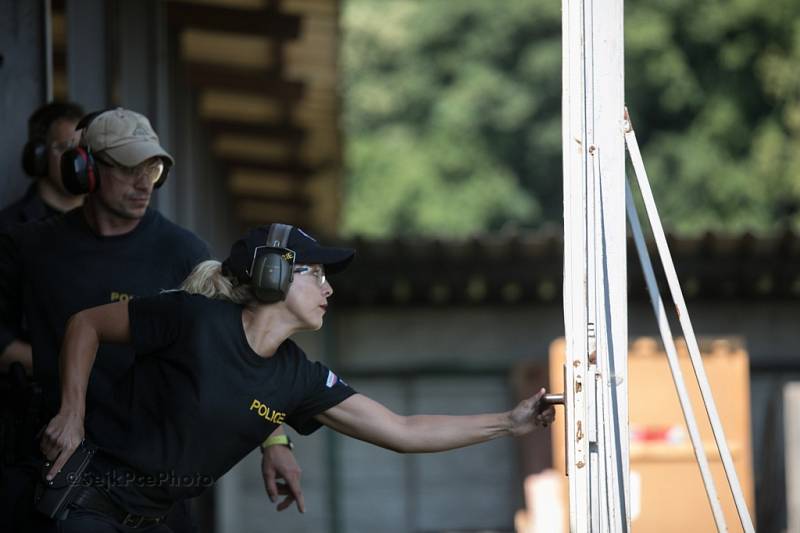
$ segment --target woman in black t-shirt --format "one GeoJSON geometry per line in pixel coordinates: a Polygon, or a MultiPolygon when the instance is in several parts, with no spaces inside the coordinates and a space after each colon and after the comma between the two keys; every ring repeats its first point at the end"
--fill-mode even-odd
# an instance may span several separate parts
{"type": "Polygon", "coordinates": [[[338,432],[399,452],[435,452],[471,445],[498,437],[523,435],[553,420],[554,410],[541,401],[545,389],[508,412],[465,416],[416,415],[401,416],[352,389],[327,367],[310,361],[289,337],[299,331],[320,329],[332,289],[325,276],[345,269],[355,254],[352,249],[325,247],[297,227],[274,224],[254,229],[234,244],[224,264],[209,260],[197,266],[178,291],[88,309],[73,316],[68,324],[61,355],[61,407],[44,432],[40,449],[53,464],[48,477],[59,471],[86,436],[100,448],[91,471],[106,482],[84,490],[67,521],[86,530],[111,531],[120,522],[165,528],[158,523],[174,501],[199,494],[286,422],[305,435],[325,424],[338,432]],[[137,354],[136,363],[108,401],[115,404],[114,416],[105,416],[102,406],[93,406],[86,417],[85,392],[99,342],[131,343],[137,354]],[[122,405],[128,410],[125,417],[118,416],[122,405]]]}

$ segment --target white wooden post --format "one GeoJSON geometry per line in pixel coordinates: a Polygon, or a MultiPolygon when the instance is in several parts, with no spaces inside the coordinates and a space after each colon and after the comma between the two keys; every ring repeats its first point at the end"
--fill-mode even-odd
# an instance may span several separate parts
{"type": "Polygon", "coordinates": [[[627,391],[627,318],[624,159],[623,0],[563,0],[563,58],[562,133],[563,137],[565,254],[564,275],[564,307],[566,340],[565,395],[571,531],[629,531],[629,445],[627,391]]]}
{"type": "Polygon", "coordinates": [[[783,395],[784,405],[784,426],[787,499],[787,531],[800,531],[800,391],[800,382],[792,382],[784,385],[783,395]]]}

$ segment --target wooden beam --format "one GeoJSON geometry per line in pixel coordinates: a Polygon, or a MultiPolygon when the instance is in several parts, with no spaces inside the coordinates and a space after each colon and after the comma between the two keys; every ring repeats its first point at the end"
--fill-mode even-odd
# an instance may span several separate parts
{"type": "Polygon", "coordinates": [[[180,56],[184,61],[231,66],[254,69],[266,69],[277,68],[278,61],[277,52],[285,47],[283,41],[277,41],[265,35],[258,35],[217,31],[195,28],[185,28],[179,32],[179,44],[180,56]]]}
{"type": "Polygon", "coordinates": [[[295,146],[285,141],[257,137],[232,134],[222,134],[214,137],[211,143],[212,151],[220,157],[237,158],[247,160],[277,162],[286,162],[296,155],[297,150],[295,146]]]}
{"type": "Polygon", "coordinates": [[[258,200],[241,200],[235,201],[236,207],[236,212],[239,219],[249,223],[281,222],[296,225],[307,226],[308,214],[308,208],[302,206],[292,205],[282,201],[275,201],[271,202],[258,200]]]}
{"type": "Polygon", "coordinates": [[[301,12],[307,16],[311,16],[329,18],[334,18],[338,16],[338,3],[330,0],[283,0],[283,7],[294,12],[301,12]]]}
{"type": "Polygon", "coordinates": [[[300,190],[305,188],[303,184],[294,179],[290,176],[282,175],[247,172],[239,169],[233,169],[228,173],[227,180],[229,189],[236,195],[247,195],[252,194],[257,196],[272,197],[285,197],[300,194],[300,190]]]}
{"type": "Polygon", "coordinates": [[[66,48],[53,48],[53,60],[54,68],[59,68],[65,71],[67,58],[66,53],[66,48]]]}
{"type": "Polygon", "coordinates": [[[186,62],[186,69],[188,80],[193,86],[206,87],[210,86],[240,91],[257,93],[259,96],[293,102],[301,100],[306,92],[306,84],[300,81],[291,81],[284,78],[277,72],[266,70],[255,70],[191,62],[186,62]]]}
{"type": "Polygon", "coordinates": [[[232,192],[237,202],[254,202],[259,204],[280,205],[289,208],[307,210],[312,207],[312,202],[308,196],[299,193],[284,195],[264,195],[257,192],[244,192],[237,190],[233,190],[232,192]]]}
{"type": "Polygon", "coordinates": [[[233,158],[228,156],[220,155],[217,158],[219,162],[229,168],[250,169],[254,172],[262,171],[290,175],[296,178],[303,179],[309,179],[317,170],[300,163],[291,163],[261,160],[253,160],[241,158],[233,158]]]}
{"type": "Polygon", "coordinates": [[[230,133],[275,139],[290,142],[303,142],[307,137],[309,133],[305,129],[292,124],[276,124],[254,123],[246,123],[233,120],[221,119],[208,119],[203,122],[211,134],[214,135],[225,133],[230,133]]]}
{"type": "Polygon", "coordinates": [[[232,118],[238,121],[251,123],[264,122],[277,122],[282,119],[283,111],[279,103],[273,100],[269,100],[246,93],[239,93],[216,89],[206,89],[200,92],[198,105],[200,116],[204,119],[221,119],[228,120],[232,118]]]}
{"type": "Polygon", "coordinates": [[[64,11],[56,11],[54,7],[51,3],[52,9],[52,16],[51,20],[52,28],[52,44],[55,49],[59,47],[64,48],[66,45],[67,40],[66,33],[66,17],[64,11]]]}
{"type": "Polygon", "coordinates": [[[170,1],[167,5],[167,18],[170,25],[182,28],[188,27],[235,33],[247,33],[270,37],[283,40],[294,40],[300,36],[301,16],[284,13],[274,8],[266,8],[257,10],[229,8],[198,4],[184,5],[170,1]]]}

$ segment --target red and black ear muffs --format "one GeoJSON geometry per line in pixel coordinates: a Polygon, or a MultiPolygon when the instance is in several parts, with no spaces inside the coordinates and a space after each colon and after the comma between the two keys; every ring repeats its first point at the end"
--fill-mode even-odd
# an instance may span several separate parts
{"type": "MultiPolygon", "coordinates": [[[[78,195],[94,192],[100,185],[98,168],[90,147],[80,145],[64,152],[61,157],[60,168],[64,188],[73,194],[78,195]]],[[[95,118],[110,109],[105,109],[90,113],[83,117],[76,126],[75,131],[86,130],[95,118]]]]}
{"type": "Polygon", "coordinates": [[[288,241],[292,226],[283,224],[271,224],[265,245],[256,247],[254,251],[252,263],[248,272],[255,295],[258,300],[265,303],[274,303],[285,299],[292,281],[295,259],[295,252],[287,248],[288,241]]]}
{"type": "Polygon", "coordinates": [[[76,195],[81,195],[96,191],[99,187],[99,175],[96,162],[88,147],[79,146],[68,150],[62,155],[60,164],[62,181],[66,190],[76,195]]]}
{"type": "Polygon", "coordinates": [[[48,155],[47,152],[48,148],[44,139],[38,137],[29,140],[23,148],[22,155],[22,165],[23,169],[27,175],[33,178],[38,178],[48,175],[49,171],[48,155]]]}

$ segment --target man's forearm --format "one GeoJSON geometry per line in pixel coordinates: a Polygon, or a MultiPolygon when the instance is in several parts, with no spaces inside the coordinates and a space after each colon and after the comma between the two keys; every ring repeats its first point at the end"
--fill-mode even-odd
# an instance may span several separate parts
{"type": "Polygon", "coordinates": [[[0,372],[7,372],[13,363],[17,362],[21,363],[28,375],[32,375],[32,351],[30,343],[16,339],[10,342],[0,354],[0,372]]]}
{"type": "Polygon", "coordinates": [[[68,321],[61,352],[59,358],[59,366],[61,390],[61,412],[68,412],[76,414],[83,418],[85,414],[86,394],[89,379],[100,342],[98,332],[85,317],[85,311],[72,316],[68,321]]]}

